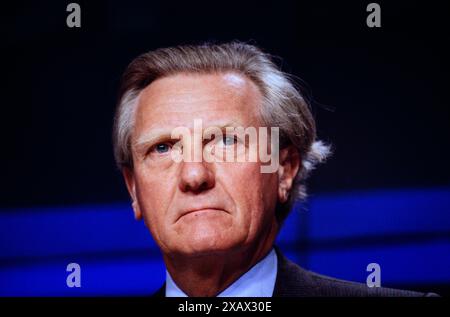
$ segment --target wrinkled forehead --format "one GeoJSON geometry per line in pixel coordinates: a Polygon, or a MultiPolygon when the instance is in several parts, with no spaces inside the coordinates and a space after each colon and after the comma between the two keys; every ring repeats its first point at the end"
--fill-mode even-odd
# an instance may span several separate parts
{"type": "Polygon", "coordinates": [[[234,73],[219,73],[217,74],[178,74],[158,79],[143,90],[139,96],[135,120],[135,136],[143,133],[147,133],[153,129],[168,129],[182,126],[192,129],[194,125],[194,120],[201,120],[204,128],[211,126],[223,126],[230,122],[230,126],[256,127],[261,126],[262,122],[260,114],[262,100],[262,96],[257,86],[249,79],[242,75],[234,73]]]}

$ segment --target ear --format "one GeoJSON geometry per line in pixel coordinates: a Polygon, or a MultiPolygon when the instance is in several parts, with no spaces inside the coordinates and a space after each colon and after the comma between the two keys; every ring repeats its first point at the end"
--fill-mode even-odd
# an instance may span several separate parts
{"type": "Polygon", "coordinates": [[[301,161],[299,152],[293,145],[289,145],[289,146],[280,150],[280,162],[278,172],[278,178],[279,182],[278,189],[278,198],[281,203],[285,203],[288,199],[290,190],[291,190],[293,182],[299,170],[301,161]]]}
{"type": "Polygon", "coordinates": [[[122,171],[123,176],[129,193],[132,200],[132,207],[134,212],[134,216],[136,220],[141,220],[142,218],[142,213],[139,207],[139,205],[137,201],[135,179],[132,170],[126,167],[124,167],[122,171]]]}

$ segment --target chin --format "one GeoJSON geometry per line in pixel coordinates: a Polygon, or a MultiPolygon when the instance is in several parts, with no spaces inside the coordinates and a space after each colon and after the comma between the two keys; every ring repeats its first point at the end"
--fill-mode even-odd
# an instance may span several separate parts
{"type": "Polygon", "coordinates": [[[238,239],[229,239],[233,236],[225,236],[221,234],[209,232],[201,232],[191,236],[191,237],[184,242],[184,249],[188,255],[193,256],[199,256],[215,254],[221,254],[229,252],[234,249],[240,244],[238,239]]]}
{"type": "Polygon", "coordinates": [[[237,228],[241,227],[227,214],[223,213],[204,213],[196,216],[183,217],[174,227],[176,234],[176,242],[177,248],[183,254],[187,256],[199,256],[211,254],[215,254],[229,252],[242,244],[245,240],[246,235],[237,228]]]}

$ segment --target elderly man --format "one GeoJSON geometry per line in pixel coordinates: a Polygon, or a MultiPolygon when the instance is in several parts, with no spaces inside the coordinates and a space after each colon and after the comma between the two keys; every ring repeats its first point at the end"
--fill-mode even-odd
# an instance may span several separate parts
{"type": "Polygon", "coordinates": [[[254,46],[237,42],[217,45],[182,46],[160,49],[138,56],[126,69],[121,87],[114,125],[114,147],[116,161],[123,174],[132,202],[135,218],[143,219],[162,252],[166,268],[166,282],[156,295],[165,296],[364,296],[373,295],[422,296],[420,293],[368,287],[362,284],[337,280],[306,271],[288,260],[274,245],[274,241],[293,203],[306,197],[304,182],[310,171],[329,154],[329,147],[316,138],[315,124],[308,104],[287,76],[277,68],[268,55],[254,46]],[[270,156],[270,160],[261,158],[265,150],[270,156]]]}

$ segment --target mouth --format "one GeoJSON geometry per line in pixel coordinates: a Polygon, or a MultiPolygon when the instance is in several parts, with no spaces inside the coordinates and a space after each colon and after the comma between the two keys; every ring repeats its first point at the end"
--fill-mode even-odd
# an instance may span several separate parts
{"type": "Polygon", "coordinates": [[[179,216],[176,221],[177,221],[181,218],[189,214],[198,213],[216,212],[218,211],[223,212],[227,212],[224,210],[219,208],[211,207],[202,207],[204,208],[199,208],[193,209],[186,211],[182,212],[179,216]]]}

